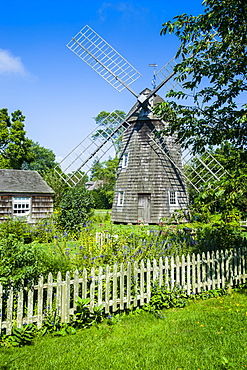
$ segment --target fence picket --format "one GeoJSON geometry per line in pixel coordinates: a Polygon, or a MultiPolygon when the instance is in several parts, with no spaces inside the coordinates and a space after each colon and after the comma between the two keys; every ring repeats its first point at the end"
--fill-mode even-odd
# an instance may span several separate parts
{"type": "Polygon", "coordinates": [[[174,273],[175,275],[174,266],[174,258],[172,255],[171,260],[171,262],[170,267],[171,265],[170,274],[170,285],[171,289],[173,289],[175,284],[175,277],[174,273]]]}
{"type": "Polygon", "coordinates": [[[2,330],[3,314],[3,287],[1,283],[0,284],[0,337],[1,335],[2,330]]]}
{"type": "Polygon", "coordinates": [[[144,303],[144,261],[142,260],[140,264],[140,305],[143,305],[144,303]]]}
{"type": "Polygon", "coordinates": [[[216,272],[216,287],[218,290],[221,286],[220,268],[220,259],[219,252],[217,249],[216,254],[216,268],[215,266],[216,272]]]}
{"type": "Polygon", "coordinates": [[[38,329],[41,328],[43,320],[43,296],[44,298],[43,289],[43,276],[40,276],[38,283],[38,296],[37,313],[37,325],[38,329]]]}
{"type": "Polygon", "coordinates": [[[131,306],[131,277],[132,267],[130,262],[128,262],[127,265],[127,304],[126,306],[128,310],[131,306]]]}
{"type": "Polygon", "coordinates": [[[196,294],[196,264],[195,255],[193,252],[192,257],[192,264],[191,262],[192,268],[192,293],[195,294],[196,294]]]}
{"type": "Polygon", "coordinates": [[[7,311],[6,328],[6,334],[9,335],[10,335],[12,331],[12,327],[13,309],[13,287],[11,287],[8,293],[7,304],[7,311]]]}
{"type": "Polygon", "coordinates": [[[79,291],[79,274],[78,270],[76,270],[74,271],[74,275],[73,282],[74,280],[73,287],[73,308],[74,312],[75,312],[77,308],[77,304],[76,302],[78,301],[79,291]]]}
{"type": "Polygon", "coordinates": [[[70,272],[68,271],[67,270],[65,280],[62,291],[62,322],[68,323],[69,322],[70,312],[70,272]]]}
{"type": "Polygon", "coordinates": [[[147,296],[146,302],[148,303],[150,302],[151,294],[151,266],[150,259],[147,260],[146,269],[147,269],[146,276],[146,286],[147,284],[146,288],[147,296]]]}
{"type": "Polygon", "coordinates": [[[137,299],[138,293],[138,265],[136,261],[135,261],[133,266],[134,270],[133,268],[134,285],[134,299],[133,303],[134,307],[136,307],[138,303],[138,297],[137,299]]]}
{"type": "Polygon", "coordinates": [[[115,263],[113,267],[113,293],[112,291],[113,299],[113,311],[114,313],[117,309],[117,279],[118,281],[117,276],[117,271],[118,267],[116,263],[115,263]]]}
{"type": "Polygon", "coordinates": [[[110,302],[110,267],[108,264],[106,267],[106,280],[105,297],[105,313],[109,313],[110,311],[109,312],[110,302]]]}
{"type": "Polygon", "coordinates": [[[87,271],[85,267],[83,270],[82,278],[82,282],[81,284],[82,292],[81,297],[82,299],[86,299],[87,297],[87,284],[88,280],[87,275],[87,271]]]}
{"type": "Polygon", "coordinates": [[[95,271],[94,267],[91,268],[91,272],[90,279],[91,279],[90,286],[90,302],[89,306],[90,312],[93,312],[94,308],[95,300],[95,271]]]}
{"type": "Polygon", "coordinates": [[[246,281],[246,277],[245,273],[246,267],[246,258],[244,257],[247,257],[246,250],[247,252],[247,248],[244,247],[243,250],[244,248],[244,252],[241,256],[241,265],[242,269],[241,271],[242,279],[242,283],[244,284],[246,281]]]}
{"type": "Polygon", "coordinates": [[[191,293],[191,267],[190,256],[191,255],[187,254],[186,264],[187,270],[187,295],[190,295],[191,293]]]}
{"type": "Polygon", "coordinates": [[[201,261],[201,273],[202,273],[201,277],[202,287],[205,292],[206,288],[206,259],[205,254],[203,251],[201,258],[202,256],[201,261]]]}
{"type": "MultiPolygon", "coordinates": [[[[16,324],[18,328],[21,328],[23,324],[23,315],[24,301],[24,297],[23,290],[24,289],[20,288],[17,295],[18,296],[17,309],[17,322],[16,324]]],[[[0,325],[1,327],[1,322],[0,325]]]]}
{"type": "Polygon", "coordinates": [[[186,280],[185,267],[185,257],[186,256],[182,255],[181,260],[181,286],[183,286],[183,288],[186,284],[186,280]]]}
{"type": "Polygon", "coordinates": [[[124,278],[125,276],[124,265],[122,262],[120,265],[120,293],[119,291],[120,299],[120,310],[123,310],[124,308],[124,278]]]}
{"type": "Polygon", "coordinates": [[[33,322],[33,312],[34,296],[34,292],[33,288],[32,288],[28,290],[28,299],[27,316],[27,322],[28,324],[33,322]]]}
{"type": "Polygon", "coordinates": [[[158,272],[159,278],[159,286],[160,288],[163,284],[163,269],[164,271],[163,261],[162,257],[160,257],[159,262],[159,274],[158,272]]]}
{"type": "Polygon", "coordinates": [[[102,266],[99,267],[98,276],[98,303],[97,303],[99,307],[102,303],[102,292],[103,294],[102,287],[102,280],[103,270],[102,266]]]}
{"type": "Polygon", "coordinates": [[[48,274],[47,291],[47,310],[49,313],[49,314],[53,312],[53,277],[51,273],[48,274]]]}
{"type": "Polygon", "coordinates": [[[56,289],[56,310],[58,315],[61,316],[62,308],[62,279],[61,272],[58,272],[57,276],[56,289]]]}
{"type": "Polygon", "coordinates": [[[165,257],[165,262],[164,267],[165,271],[164,269],[165,275],[165,285],[167,288],[170,284],[169,277],[169,262],[168,257],[165,257]]]}

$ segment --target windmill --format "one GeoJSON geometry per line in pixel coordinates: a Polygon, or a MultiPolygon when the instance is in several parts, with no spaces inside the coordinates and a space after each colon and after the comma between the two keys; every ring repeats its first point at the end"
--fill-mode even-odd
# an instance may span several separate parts
{"type": "MultiPolygon", "coordinates": [[[[190,150],[183,151],[175,137],[165,137],[160,133],[166,124],[153,115],[152,107],[163,99],[156,93],[173,80],[174,73],[173,68],[176,63],[175,57],[155,74],[161,81],[158,85],[154,84],[152,90],[146,88],[139,95],[129,86],[142,76],[135,68],[90,27],[86,24],[72,39],[66,46],[119,92],[126,88],[134,95],[137,100],[136,104],[131,108],[124,120],[114,112],[105,119],[114,120],[114,124],[99,133],[98,126],[71,151],[59,164],[55,171],[66,181],[69,186],[75,186],[81,181],[82,177],[90,171],[95,161],[105,157],[106,153],[112,148],[115,138],[122,133],[122,145],[116,183],[112,213],[112,221],[122,223],[135,223],[139,222],[156,223],[163,217],[169,217],[176,209],[186,209],[187,199],[186,182],[199,192],[199,184],[215,179],[219,180],[225,173],[224,169],[208,151],[203,160],[197,157],[197,165],[190,168],[194,172],[193,176],[186,174],[185,170],[192,157],[190,150]]],[[[102,122],[103,126],[106,122],[102,122]]]]}

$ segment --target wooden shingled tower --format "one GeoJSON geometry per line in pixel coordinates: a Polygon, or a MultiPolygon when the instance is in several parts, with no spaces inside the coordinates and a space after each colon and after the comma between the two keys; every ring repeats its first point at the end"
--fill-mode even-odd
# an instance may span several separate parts
{"type": "Polygon", "coordinates": [[[117,223],[157,223],[162,218],[168,217],[177,209],[186,209],[187,200],[186,185],[192,186],[195,190],[200,191],[200,187],[203,183],[218,180],[225,174],[224,168],[214,159],[210,153],[205,151],[203,159],[199,157],[195,158],[189,149],[182,151],[174,137],[164,137],[160,131],[167,125],[152,115],[152,107],[163,99],[156,93],[162,88],[172,81],[175,74],[173,70],[176,63],[174,58],[155,74],[162,80],[157,87],[153,84],[153,90],[145,89],[139,94],[135,93],[130,86],[135,81],[142,76],[137,70],[89,26],[85,26],[70,41],[66,46],[119,92],[126,88],[134,95],[137,101],[125,118],[120,117],[115,111],[111,114],[98,126],[71,151],[59,164],[55,170],[69,186],[76,186],[86,174],[89,174],[96,161],[105,160],[107,155],[119,136],[122,136],[122,147],[117,175],[112,215],[112,220],[117,223]],[[185,173],[185,168],[190,168],[191,174],[185,173]],[[195,160],[192,166],[186,166],[195,160]]]}
{"type": "MultiPolygon", "coordinates": [[[[187,196],[185,180],[183,173],[181,150],[178,144],[176,144],[174,138],[162,137],[163,149],[155,143],[155,132],[158,132],[164,128],[164,123],[153,116],[152,111],[140,108],[129,118],[130,126],[123,132],[122,147],[117,175],[112,212],[112,220],[117,223],[137,223],[139,222],[151,224],[157,223],[163,218],[170,217],[175,210],[180,209],[185,209],[187,204],[187,196]],[[167,156],[163,155],[165,149],[167,156]]],[[[157,95],[153,95],[150,106],[164,100],[157,95]]],[[[150,94],[150,89],[145,89],[141,94],[147,95],[150,94]]]]}

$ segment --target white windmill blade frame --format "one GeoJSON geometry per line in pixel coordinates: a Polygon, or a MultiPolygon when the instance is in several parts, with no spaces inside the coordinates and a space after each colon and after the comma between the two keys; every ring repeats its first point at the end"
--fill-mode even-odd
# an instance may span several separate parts
{"type": "MultiPolygon", "coordinates": [[[[174,56],[171,60],[162,67],[156,74],[160,81],[162,81],[169,78],[168,77],[180,76],[179,75],[179,73],[175,74],[174,70],[174,66],[182,62],[181,58],[174,56]]],[[[164,85],[169,89],[175,90],[178,85],[183,92],[185,90],[182,85],[178,79],[173,79],[172,81],[170,77],[169,79],[164,85]]],[[[211,40],[216,41],[217,41],[216,37],[219,33],[214,29],[212,29],[213,33],[214,34],[204,33],[202,32],[200,33],[202,37],[209,36],[211,40]]],[[[185,46],[188,47],[192,45],[192,41],[191,41],[185,46]]],[[[193,54],[188,54],[191,55],[193,54]]]]}
{"type": "Polygon", "coordinates": [[[55,168],[55,172],[70,186],[73,186],[80,182],[83,176],[87,174],[91,169],[96,158],[99,160],[114,146],[114,135],[120,132],[123,127],[129,126],[129,123],[114,111],[113,111],[98,125],[75,147],[63,159],[55,168]],[[117,122],[117,126],[111,128],[101,129],[101,126],[109,120],[114,120],[110,123],[117,122]],[[63,171],[61,174],[61,167],[63,171]]]}
{"type": "Polygon", "coordinates": [[[86,25],[71,39],[66,46],[94,70],[104,79],[119,92],[126,88],[127,88],[137,97],[138,95],[128,86],[142,76],[128,61],[90,27],[86,25]]]}
{"type": "MultiPolygon", "coordinates": [[[[166,144],[163,140],[162,136],[157,137],[155,130],[147,136],[161,149],[163,153],[180,173],[185,180],[198,192],[200,192],[200,188],[201,182],[220,181],[221,178],[227,174],[229,175],[228,171],[224,168],[218,160],[205,148],[203,154],[207,156],[207,160],[209,158],[210,162],[208,163],[202,160],[200,156],[193,154],[190,148],[181,149],[181,154],[183,166],[183,171],[163,148],[166,144]],[[190,164],[193,159],[196,159],[200,164],[200,168],[198,165],[195,169],[190,165],[190,170],[195,173],[194,180],[196,177],[196,181],[192,181],[186,173],[185,167],[190,164]]],[[[166,122],[162,121],[164,125],[164,127],[166,122]]]]}

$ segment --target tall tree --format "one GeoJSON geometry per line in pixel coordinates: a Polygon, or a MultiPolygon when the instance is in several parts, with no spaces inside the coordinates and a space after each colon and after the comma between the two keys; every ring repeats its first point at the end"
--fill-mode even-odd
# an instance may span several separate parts
{"type": "Polygon", "coordinates": [[[225,141],[233,144],[235,148],[247,150],[247,106],[244,102],[243,95],[247,89],[247,83],[246,79],[247,71],[247,2],[243,0],[203,0],[205,9],[203,14],[196,16],[184,14],[174,17],[173,21],[164,23],[160,34],[175,33],[181,43],[177,53],[182,60],[175,68],[176,78],[181,81],[186,92],[182,91],[172,91],[168,92],[168,97],[181,99],[180,102],[167,102],[159,104],[155,109],[155,113],[169,123],[164,133],[171,135],[176,132],[179,140],[185,147],[189,145],[197,152],[207,145],[218,145],[225,141]],[[188,101],[183,101],[191,96],[194,102],[190,106],[188,101]]]}
{"type": "Polygon", "coordinates": [[[97,189],[92,191],[94,196],[96,208],[105,208],[110,209],[112,206],[114,193],[114,189],[116,180],[116,174],[119,160],[116,156],[114,159],[109,159],[103,162],[96,162],[92,168],[91,179],[94,181],[100,181],[103,183],[97,189]]]}
{"type": "MultiPolygon", "coordinates": [[[[105,111],[101,111],[96,117],[94,117],[96,123],[99,127],[99,128],[96,133],[93,137],[94,138],[101,136],[105,137],[105,138],[115,130],[126,116],[125,112],[118,110],[113,111],[115,112],[110,113],[105,111]]],[[[116,154],[118,154],[120,150],[121,146],[121,133],[123,132],[124,128],[123,128],[117,133],[113,134],[111,138],[116,154]]]]}
{"type": "Polygon", "coordinates": [[[26,136],[26,132],[24,129],[24,124],[25,118],[20,110],[13,112],[10,117],[6,108],[0,110],[0,168],[21,169],[23,163],[25,162],[29,163],[33,160],[34,156],[31,149],[32,142],[26,136]]]}
{"type": "Polygon", "coordinates": [[[31,139],[31,146],[30,148],[34,157],[32,161],[28,162],[24,161],[22,165],[22,169],[27,170],[33,170],[37,171],[42,175],[47,171],[51,169],[56,165],[54,152],[50,149],[45,148],[41,146],[38,142],[33,142],[31,139]]]}

